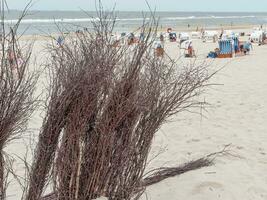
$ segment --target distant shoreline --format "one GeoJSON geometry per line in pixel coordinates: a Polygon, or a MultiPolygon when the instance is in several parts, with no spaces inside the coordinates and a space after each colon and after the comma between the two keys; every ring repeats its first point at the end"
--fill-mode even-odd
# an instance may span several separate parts
{"type": "MultiPolygon", "coordinates": [[[[159,11],[155,13],[155,18],[159,20],[159,28],[165,29],[167,27],[172,27],[178,31],[194,31],[198,28],[211,29],[245,29],[257,26],[263,25],[265,29],[267,22],[267,12],[167,12],[159,11]]],[[[83,11],[30,11],[29,15],[22,20],[20,26],[19,33],[23,33],[25,29],[27,35],[47,33],[53,34],[59,32],[55,23],[61,27],[68,29],[73,32],[84,27],[90,28],[92,27],[91,23],[97,19],[96,11],[89,11],[86,13],[83,11]]],[[[115,31],[119,31],[128,32],[134,30],[142,25],[144,18],[148,20],[152,17],[150,12],[143,12],[145,13],[134,11],[117,11],[115,14],[117,22],[116,23],[115,31]]],[[[5,20],[7,24],[14,24],[19,15],[20,11],[14,11],[7,12],[5,20]]]]}
{"type": "MultiPolygon", "coordinates": [[[[215,30],[219,32],[221,29],[222,28],[225,30],[233,30],[237,32],[238,33],[245,32],[247,35],[247,33],[251,33],[253,29],[256,26],[252,25],[249,25],[245,26],[226,26],[222,27],[218,26],[217,28],[208,28],[204,30],[215,30]]],[[[24,34],[26,35],[22,35],[21,40],[51,40],[51,36],[50,38],[49,35],[41,34],[24,34]]],[[[174,32],[192,32],[197,31],[193,28],[181,27],[170,27],[172,28],[174,32]]],[[[166,31],[168,27],[163,27],[162,29],[160,28],[158,29],[158,33],[161,33],[166,32],[166,31]]],[[[59,33],[54,33],[50,35],[54,37],[56,37],[55,38],[59,36],[59,33]]],[[[115,33],[119,34],[120,33],[125,31],[117,31],[113,33],[115,33]]],[[[70,32],[71,35],[74,32],[70,32]]],[[[132,31],[134,31],[133,29],[132,31]]],[[[131,32],[130,30],[129,32],[131,32]]],[[[200,32],[200,29],[199,30],[200,32]]]]}
{"type": "MultiPolygon", "coordinates": [[[[195,13],[216,13],[250,13],[267,14],[267,11],[207,11],[209,10],[203,11],[171,11],[162,10],[158,11],[155,12],[159,13],[195,13]]],[[[51,10],[47,10],[33,9],[28,11],[33,12],[82,12],[97,12],[94,10],[86,10],[82,11],[81,9],[71,10],[63,10],[59,9],[51,10]]],[[[150,11],[148,10],[143,11],[137,10],[115,10],[115,12],[132,12],[139,13],[143,12],[150,13],[150,11]]],[[[24,10],[20,9],[10,9],[9,12],[21,12],[24,10]]]]}

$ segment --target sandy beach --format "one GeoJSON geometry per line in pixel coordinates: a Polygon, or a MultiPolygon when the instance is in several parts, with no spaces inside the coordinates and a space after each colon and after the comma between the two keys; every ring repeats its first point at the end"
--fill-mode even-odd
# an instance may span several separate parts
{"type": "MultiPolygon", "coordinates": [[[[185,112],[172,119],[158,132],[153,144],[150,156],[152,160],[148,167],[147,171],[155,168],[162,167],[176,166],[197,158],[222,150],[225,146],[229,145],[229,154],[217,157],[213,166],[189,172],[177,177],[170,178],[158,184],[148,187],[146,192],[141,199],[162,200],[213,200],[217,199],[230,200],[267,200],[267,194],[267,124],[267,64],[267,45],[263,46],[254,45],[250,55],[228,59],[206,59],[208,52],[213,50],[219,45],[215,43],[204,43],[200,40],[193,40],[193,44],[197,54],[197,64],[204,61],[209,64],[211,71],[217,70],[223,67],[212,79],[212,83],[217,84],[213,86],[204,94],[200,98],[211,104],[206,107],[206,111],[191,110],[204,115],[185,112]]],[[[45,52],[43,52],[46,40],[36,39],[33,53],[37,61],[37,65],[45,61],[45,52]]],[[[42,111],[40,110],[31,118],[30,125],[31,134],[37,135],[42,122],[42,111]]],[[[5,150],[22,157],[25,152],[25,141],[15,141],[5,150]]],[[[178,43],[165,43],[166,52],[172,57],[177,57],[184,52],[178,48],[178,43]]],[[[8,192],[8,199],[17,200],[21,192],[18,184],[12,182],[8,192]]],[[[40,79],[38,93],[42,93],[46,79],[40,79]]],[[[196,60],[183,58],[177,62],[188,63],[196,60]]],[[[16,167],[20,174],[24,172],[21,164],[17,163],[16,167]]],[[[32,158],[29,153],[29,160],[32,158]]]]}
{"type": "MultiPolygon", "coordinates": [[[[230,151],[231,155],[223,156],[217,158],[214,166],[205,168],[187,173],[183,175],[169,179],[148,188],[146,194],[143,199],[160,200],[165,199],[210,200],[219,199],[236,200],[240,199],[253,200],[267,200],[267,177],[266,173],[267,168],[267,164],[266,160],[267,154],[266,144],[267,140],[267,128],[266,124],[267,118],[267,83],[266,74],[267,72],[266,61],[267,46],[254,46],[253,50],[250,55],[231,59],[218,59],[211,61],[211,68],[221,67],[226,63],[225,68],[220,71],[213,79],[213,83],[222,84],[214,87],[201,97],[212,105],[204,113],[204,117],[190,113],[184,113],[176,118],[170,123],[165,125],[158,133],[153,145],[152,153],[163,152],[151,162],[150,167],[174,166],[220,150],[230,143],[230,151]]],[[[197,51],[200,55],[205,55],[209,50],[214,48],[217,44],[210,43],[204,44],[199,41],[194,41],[195,47],[197,51]]]]}

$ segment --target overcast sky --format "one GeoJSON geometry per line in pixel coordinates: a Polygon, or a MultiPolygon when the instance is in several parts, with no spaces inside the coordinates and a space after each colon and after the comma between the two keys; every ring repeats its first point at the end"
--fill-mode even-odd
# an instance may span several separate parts
{"type": "MultiPolygon", "coordinates": [[[[159,11],[230,11],[238,11],[267,12],[267,0],[147,0],[152,7],[159,11]]],[[[34,0],[34,4],[33,9],[40,10],[80,10],[81,8],[85,10],[95,10],[94,4],[95,0],[34,0]]],[[[104,8],[112,8],[116,2],[116,10],[129,11],[144,11],[148,9],[144,0],[103,0],[104,8]]],[[[6,0],[8,3],[10,9],[22,9],[29,0],[6,0]]]]}

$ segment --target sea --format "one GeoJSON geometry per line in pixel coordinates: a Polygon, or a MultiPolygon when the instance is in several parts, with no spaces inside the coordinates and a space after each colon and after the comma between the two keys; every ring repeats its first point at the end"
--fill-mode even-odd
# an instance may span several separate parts
{"type": "MultiPolygon", "coordinates": [[[[199,29],[203,28],[206,29],[210,28],[210,29],[228,26],[246,26],[250,25],[259,26],[265,26],[267,23],[267,13],[237,12],[157,12],[152,15],[148,12],[120,12],[118,11],[113,14],[116,16],[116,22],[114,31],[126,32],[135,30],[143,24],[144,19],[148,20],[152,17],[158,19],[158,24],[159,28],[174,27],[178,28],[199,29]]],[[[20,24],[18,31],[21,34],[31,35],[36,34],[51,34],[61,32],[75,31],[85,29],[92,29],[92,22],[98,21],[98,13],[90,11],[29,11],[20,24]]],[[[21,14],[21,11],[15,10],[11,10],[5,13],[5,21],[8,26],[14,25],[21,14]]]]}

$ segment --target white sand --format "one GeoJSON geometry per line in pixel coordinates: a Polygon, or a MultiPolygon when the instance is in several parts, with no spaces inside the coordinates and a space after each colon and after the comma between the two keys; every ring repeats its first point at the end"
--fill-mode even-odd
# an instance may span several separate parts
{"type": "MultiPolygon", "coordinates": [[[[201,96],[212,105],[204,114],[206,118],[201,118],[200,116],[189,113],[184,113],[176,117],[173,123],[166,124],[158,134],[153,145],[152,154],[156,155],[161,150],[165,148],[167,149],[161,154],[151,163],[150,168],[165,166],[176,166],[188,161],[223,149],[225,145],[232,144],[230,149],[233,156],[225,156],[217,158],[213,166],[190,172],[180,176],[168,179],[158,184],[148,187],[146,194],[148,199],[155,200],[213,200],[217,199],[232,200],[267,200],[267,194],[267,109],[267,46],[255,46],[251,54],[247,56],[230,59],[217,59],[213,61],[212,68],[217,68],[229,62],[226,66],[211,82],[224,85],[212,87],[208,94],[201,96]]],[[[213,49],[218,44],[203,44],[199,41],[195,43],[195,47],[200,54],[213,49]]]]}
{"type": "MultiPolygon", "coordinates": [[[[200,97],[208,102],[212,105],[208,108],[208,112],[204,112],[205,117],[200,117],[200,115],[189,113],[184,113],[174,118],[172,123],[166,124],[158,133],[154,141],[151,156],[157,155],[160,151],[164,151],[150,163],[148,170],[156,167],[169,166],[176,166],[183,163],[223,149],[225,145],[231,144],[231,153],[235,156],[225,156],[217,158],[214,166],[209,167],[187,173],[180,176],[168,179],[160,183],[147,188],[147,192],[142,199],[161,200],[213,200],[217,199],[230,200],[267,200],[267,95],[267,46],[255,47],[251,55],[230,59],[222,59],[208,60],[211,64],[211,69],[217,69],[227,63],[227,66],[213,78],[212,83],[223,84],[219,86],[214,86],[205,94],[200,97]]],[[[199,56],[198,59],[202,61],[209,51],[214,49],[217,45],[212,43],[203,44],[201,41],[194,41],[194,46],[199,56]]],[[[16,141],[5,150],[13,153],[21,155],[25,153],[22,141],[16,141]]],[[[18,200],[21,192],[18,185],[13,182],[10,186],[8,193],[9,199],[18,200]]],[[[40,111],[33,116],[30,125],[36,135],[41,124],[40,111]]],[[[34,54],[38,57],[37,61],[41,63],[44,57],[40,52],[42,49],[43,41],[37,41],[35,47],[34,54]]],[[[168,52],[172,57],[178,55],[179,51],[176,42],[167,44],[168,52]]],[[[16,168],[20,169],[21,165],[16,164],[16,168]]],[[[189,60],[183,59],[183,63],[189,60]]],[[[40,84],[39,92],[42,90],[40,84]]]]}

